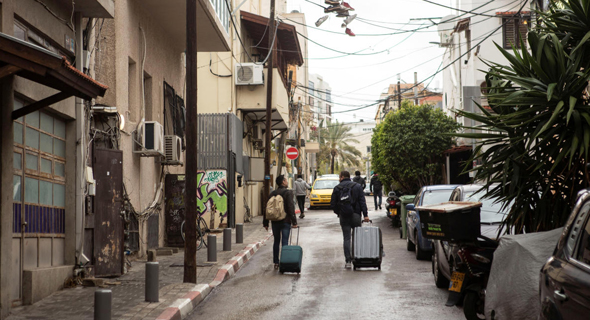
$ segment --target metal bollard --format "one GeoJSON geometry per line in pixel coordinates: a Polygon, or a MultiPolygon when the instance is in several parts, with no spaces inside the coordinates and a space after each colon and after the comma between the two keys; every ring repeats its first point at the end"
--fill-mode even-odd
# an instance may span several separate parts
{"type": "Polygon", "coordinates": [[[217,244],[216,235],[212,235],[210,233],[207,237],[207,258],[208,262],[216,262],[217,260],[217,244]]]}
{"type": "Polygon", "coordinates": [[[94,310],[94,320],[111,320],[111,313],[112,293],[110,289],[95,289],[94,310]]]}
{"type": "Polygon", "coordinates": [[[231,232],[231,228],[225,228],[223,231],[223,251],[231,251],[231,243],[232,239],[231,232]]]}
{"type": "Polygon", "coordinates": [[[159,302],[159,262],[146,262],[145,279],[145,302],[159,302]]]}
{"type": "Polygon", "coordinates": [[[236,224],[236,243],[243,243],[243,229],[244,225],[242,224],[236,224]]]}

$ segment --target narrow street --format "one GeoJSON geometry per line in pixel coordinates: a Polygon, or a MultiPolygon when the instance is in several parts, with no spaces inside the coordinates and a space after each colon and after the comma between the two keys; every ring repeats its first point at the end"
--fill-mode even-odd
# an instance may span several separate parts
{"type": "MultiPolygon", "coordinates": [[[[190,315],[189,319],[352,319],[356,318],[371,319],[463,319],[462,310],[456,307],[448,308],[444,306],[448,291],[435,288],[432,277],[430,261],[417,261],[413,252],[406,251],[406,241],[399,238],[398,228],[392,228],[382,209],[377,213],[369,210],[369,214],[375,225],[382,229],[385,255],[381,271],[370,269],[355,271],[345,269],[342,248],[342,233],[336,216],[329,210],[306,211],[306,218],[298,221],[301,227],[300,244],[304,249],[302,274],[281,274],[272,267],[272,237],[234,277],[214,290],[190,315]]],[[[366,197],[371,209],[372,198],[366,197]]]]}

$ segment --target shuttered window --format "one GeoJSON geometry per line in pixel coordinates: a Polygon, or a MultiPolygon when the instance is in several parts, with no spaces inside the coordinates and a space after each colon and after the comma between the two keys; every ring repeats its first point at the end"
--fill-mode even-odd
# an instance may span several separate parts
{"type": "Polygon", "coordinates": [[[526,44],[526,38],[528,30],[528,26],[530,25],[530,17],[525,17],[521,18],[503,18],[503,47],[506,49],[511,49],[513,44],[516,48],[520,48],[520,42],[521,38],[526,44]]]}

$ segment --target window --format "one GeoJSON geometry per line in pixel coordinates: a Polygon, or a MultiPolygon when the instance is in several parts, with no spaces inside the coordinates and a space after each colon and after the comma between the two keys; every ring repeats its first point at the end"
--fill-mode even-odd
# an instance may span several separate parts
{"type": "Polygon", "coordinates": [[[309,104],[312,108],[314,105],[314,98],[311,96],[309,96],[309,104]]]}
{"type": "Polygon", "coordinates": [[[367,153],[371,153],[371,146],[367,146],[367,153]]]}
{"type": "Polygon", "coordinates": [[[326,97],[326,101],[328,102],[332,102],[331,97],[331,91],[330,89],[326,89],[326,93],[325,91],[326,97]]]}
{"type": "MultiPolygon", "coordinates": [[[[13,121],[14,132],[13,173],[13,209],[14,217],[13,232],[20,233],[22,222],[27,221],[27,226],[24,231],[27,235],[42,234],[65,234],[65,191],[66,133],[65,122],[59,118],[41,111],[36,111],[13,121]]],[[[20,109],[27,104],[24,100],[15,97],[14,109],[20,109]]]]}
{"type": "Polygon", "coordinates": [[[73,57],[73,53],[60,46],[59,44],[40,32],[33,30],[34,28],[29,27],[28,24],[23,21],[15,20],[13,29],[14,37],[36,45],[50,51],[58,54],[67,58],[71,61],[73,57]]]}
{"type": "Polygon", "coordinates": [[[520,40],[523,39],[526,43],[526,37],[530,23],[530,17],[523,17],[522,19],[518,18],[503,18],[503,47],[506,49],[511,49],[513,44],[516,48],[520,48],[520,40]]]}

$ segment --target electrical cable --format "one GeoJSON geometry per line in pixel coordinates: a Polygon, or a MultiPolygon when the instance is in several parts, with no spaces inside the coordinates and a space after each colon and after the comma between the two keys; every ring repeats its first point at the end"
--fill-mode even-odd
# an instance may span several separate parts
{"type": "Polygon", "coordinates": [[[210,56],[209,69],[210,73],[214,75],[215,76],[219,77],[224,78],[232,77],[232,74],[226,75],[220,75],[213,72],[211,68],[212,62],[212,55],[210,52],[210,56]]]}

